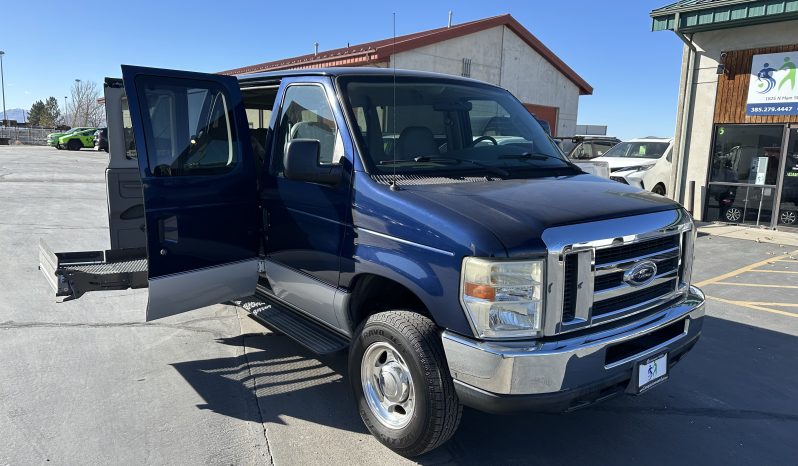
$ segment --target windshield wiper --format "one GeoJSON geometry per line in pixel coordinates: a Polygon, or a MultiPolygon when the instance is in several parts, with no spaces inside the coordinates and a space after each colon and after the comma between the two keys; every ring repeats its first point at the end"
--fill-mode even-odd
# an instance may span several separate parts
{"type": "Polygon", "coordinates": [[[412,159],[384,160],[379,162],[382,166],[383,164],[402,163],[409,163],[413,162],[417,163],[430,162],[450,162],[463,163],[461,162],[469,163],[484,169],[487,171],[504,179],[510,177],[510,173],[502,168],[485,164],[468,159],[449,157],[418,156],[412,159]]]}
{"type": "MultiPolygon", "coordinates": [[[[524,152],[520,154],[514,154],[502,155],[497,158],[502,159],[527,160],[532,160],[543,161],[549,159],[555,159],[562,162],[567,166],[576,169],[581,170],[572,162],[566,158],[562,158],[546,154],[540,153],[524,152]]],[[[545,167],[548,168],[559,168],[557,167],[545,167]]]]}

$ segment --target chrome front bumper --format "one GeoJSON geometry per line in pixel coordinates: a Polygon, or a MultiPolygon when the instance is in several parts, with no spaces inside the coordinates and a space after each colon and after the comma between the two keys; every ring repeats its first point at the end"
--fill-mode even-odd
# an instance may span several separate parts
{"type": "Polygon", "coordinates": [[[674,302],[641,316],[635,316],[632,321],[607,329],[600,326],[571,334],[562,335],[561,339],[536,341],[497,342],[479,341],[446,331],[442,335],[443,344],[451,373],[459,392],[466,391],[491,399],[499,397],[512,398],[522,395],[554,396],[559,401],[569,398],[569,392],[575,397],[593,389],[600,392],[608,386],[622,385],[630,380],[635,362],[665,351],[673,355],[670,362],[675,362],[690,349],[700,335],[704,311],[704,294],[697,288],[691,286],[686,294],[674,302]],[[668,329],[678,330],[670,338],[647,347],[644,343],[662,334],[669,335],[668,329]]]}

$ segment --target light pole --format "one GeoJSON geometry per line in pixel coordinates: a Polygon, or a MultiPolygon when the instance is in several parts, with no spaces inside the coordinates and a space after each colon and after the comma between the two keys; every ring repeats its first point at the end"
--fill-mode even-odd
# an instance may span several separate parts
{"type": "MultiPolygon", "coordinates": [[[[77,123],[79,124],[83,124],[85,127],[85,122],[82,123],[78,121],[80,117],[79,112],[83,109],[79,108],[82,105],[80,100],[76,102],[75,102],[73,98],[73,105],[75,105],[76,106],[75,111],[75,116],[74,120],[79,122],[77,123]]],[[[79,79],[74,79],[77,93],[75,92],[80,98],[81,96],[80,88],[79,88],[81,80],[79,79]]]]}
{"type": "Polygon", "coordinates": [[[3,60],[4,51],[0,51],[0,87],[2,87],[2,92],[3,114],[3,126],[7,126],[7,118],[5,102],[4,85],[3,60]]]}

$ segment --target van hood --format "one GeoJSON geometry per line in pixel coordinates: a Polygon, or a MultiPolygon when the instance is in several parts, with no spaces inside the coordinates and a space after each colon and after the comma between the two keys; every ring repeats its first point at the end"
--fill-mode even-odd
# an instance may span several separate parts
{"type": "Polygon", "coordinates": [[[471,224],[478,224],[492,232],[510,256],[541,253],[544,248],[540,239],[544,230],[553,227],[649,213],[680,208],[678,204],[666,198],[623,184],[586,174],[573,176],[530,179],[483,181],[446,184],[403,185],[402,189],[415,198],[419,206],[434,204],[437,210],[443,208],[455,215],[466,217],[471,224]]]}
{"type": "Polygon", "coordinates": [[[610,171],[617,171],[621,169],[632,167],[636,167],[655,164],[659,159],[628,157],[602,157],[593,158],[594,161],[601,161],[608,162],[609,164],[610,171]]]}

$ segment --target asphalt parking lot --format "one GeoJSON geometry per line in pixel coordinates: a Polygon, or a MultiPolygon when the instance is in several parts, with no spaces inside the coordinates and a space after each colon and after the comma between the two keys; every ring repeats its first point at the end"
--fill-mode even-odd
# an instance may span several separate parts
{"type": "MultiPolygon", "coordinates": [[[[107,155],[88,150],[69,152],[51,148],[0,146],[0,403],[0,464],[399,464],[408,462],[379,445],[362,426],[344,378],[345,356],[317,358],[281,335],[270,333],[232,305],[217,305],[152,323],[143,323],[146,294],[143,290],[87,294],[79,300],[56,304],[37,266],[38,239],[43,238],[57,251],[108,248],[104,171],[107,155]]],[[[798,454],[798,364],[798,247],[702,235],[697,242],[694,279],[709,296],[703,337],[691,354],[673,370],[669,381],[641,397],[624,397],[566,415],[521,414],[512,416],[491,416],[466,409],[458,434],[443,448],[417,460],[424,464],[790,464],[798,454]]]]}

